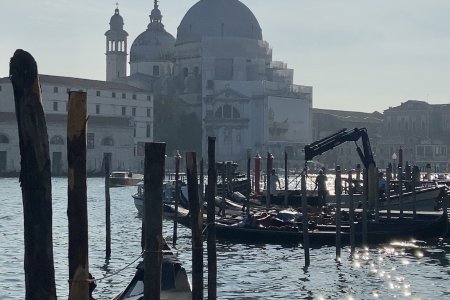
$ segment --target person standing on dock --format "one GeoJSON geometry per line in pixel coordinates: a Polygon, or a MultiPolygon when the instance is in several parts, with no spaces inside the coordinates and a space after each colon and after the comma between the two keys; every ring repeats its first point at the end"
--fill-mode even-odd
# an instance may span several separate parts
{"type": "Polygon", "coordinates": [[[380,199],[384,198],[385,196],[386,185],[387,183],[385,178],[383,172],[379,172],[378,175],[378,195],[380,199]]]}
{"type": "Polygon", "coordinates": [[[326,198],[327,192],[326,183],[327,179],[326,174],[325,176],[322,169],[321,169],[318,174],[315,181],[315,185],[314,192],[317,188],[318,192],[318,203],[319,207],[321,207],[325,206],[326,202],[326,198]]]}
{"type": "Polygon", "coordinates": [[[271,170],[270,179],[270,192],[271,200],[273,201],[274,196],[277,189],[277,187],[281,187],[280,179],[276,173],[275,169],[273,169],[271,170]]]}

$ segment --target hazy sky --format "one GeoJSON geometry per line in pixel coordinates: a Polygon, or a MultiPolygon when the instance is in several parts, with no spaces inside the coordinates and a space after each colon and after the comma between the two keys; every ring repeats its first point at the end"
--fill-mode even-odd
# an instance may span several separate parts
{"type": "MultiPolygon", "coordinates": [[[[241,0],[253,11],[263,31],[263,37],[273,49],[273,59],[283,61],[295,70],[294,83],[313,86],[313,107],[371,112],[376,110],[381,111],[410,99],[423,100],[433,103],[450,103],[450,0],[241,0]]],[[[9,76],[9,60],[17,47],[29,51],[37,60],[40,73],[45,74],[105,80],[105,33],[109,28],[109,19],[114,14],[116,0],[0,0],[2,4],[0,62],[0,77],[9,76]]],[[[125,29],[129,34],[129,47],[137,36],[146,29],[153,4],[153,0],[124,0],[119,2],[120,14],[124,17],[125,29]]],[[[160,5],[166,30],[176,36],[176,29],[185,13],[198,0],[161,0],[160,5]]]]}

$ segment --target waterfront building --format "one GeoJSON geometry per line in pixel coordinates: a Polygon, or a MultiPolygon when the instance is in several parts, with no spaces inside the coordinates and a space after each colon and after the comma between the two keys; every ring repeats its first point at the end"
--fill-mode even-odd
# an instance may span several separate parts
{"type": "MultiPolygon", "coordinates": [[[[88,108],[87,159],[87,173],[98,174],[102,172],[102,161],[105,153],[110,157],[112,169],[137,171],[143,169],[144,149],[144,143],[152,140],[153,107],[152,94],[138,88],[120,83],[47,75],[40,75],[41,92],[47,125],[50,148],[50,158],[52,162],[52,175],[61,175],[67,173],[67,104],[69,91],[83,91],[87,93],[88,108]]],[[[0,174],[13,174],[20,171],[20,162],[19,143],[12,85],[9,78],[0,78],[0,174]]]]}
{"type": "MultiPolygon", "coordinates": [[[[377,165],[384,165],[384,161],[380,158],[378,154],[380,150],[378,145],[382,139],[381,135],[383,124],[383,115],[378,112],[369,113],[352,111],[321,109],[313,108],[313,136],[315,141],[335,133],[341,129],[366,128],[368,133],[371,146],[377,165]]],[[[358,164],[363,165],[357,153],[355,143],[351,142],[346,142],[323,154],[314,158],[315,163],[310,164],[312,168],[316,168],[324,167],[328,169],[334,169],[336,165],[340,165],[342,169],[353,169],[358,164]]],[[[361,139],[357,143],[361,147],[361,139]]]]}
{"type": "Polygon", "coordinates": [[[383,149],[384,159],[389,162],[394,163],[391,155],[399,150],[400,146],[403,150],[403,164],[407,161],[412,165],[416,165],[424,169],[428,163],[435,172],[448,172],[450,169],[450,158],[448,150],[450,146],[450,104],[430,104],[424,101],[413,100],[409,100],[395,107],[390,107],[384,111],[383,139],[379,149],[383,149]]]}

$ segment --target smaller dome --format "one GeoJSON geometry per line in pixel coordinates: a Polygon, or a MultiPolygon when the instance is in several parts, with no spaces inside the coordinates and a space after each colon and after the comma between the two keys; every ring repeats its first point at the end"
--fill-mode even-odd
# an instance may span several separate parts
{"type": "Polygon", "coordinates": [[[131,47],[130,54],[130,63],[152,61],[166,60],[170,58],[173,53],[174,49],[175,42],[175,38],[162,27],[156,27],[150,26],[150,28],[145,31],[138,36],[134,41],[131,47]]]}
{"type": "Polygon", "coordinates": [[[147,27],[147,30],[140,34],[133,42],[130,52],[130,63],[135,63],[153,61],[163,61],[170,60],[174,52],[175,38],[164,29],[164,25],[162,23],[162,14],[158,7],[157,0],[155,0],[154,7],[150,16],[150,22],[147,27]]]}
{"type": "Polygon", "coordinates": [[[110,29],[113,30],[123,30],[123,28],[124,22],[122,17],[119,13],[119,9],[117,7],[115,10],[115,14],[111,17],[110,22],[110,29]]]}

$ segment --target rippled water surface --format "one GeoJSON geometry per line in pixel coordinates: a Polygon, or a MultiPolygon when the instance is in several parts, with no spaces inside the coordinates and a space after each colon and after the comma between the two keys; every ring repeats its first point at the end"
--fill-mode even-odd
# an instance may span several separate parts
{"type": "MultiPolygon", "coordinates": [[[[349,248],[344,248],[341,263],[335,262],[335,247],[311,248],[311,265],[306,271],[303,267],[303,250],[301,245],[286,247],[276,245],[232,244],[218,241],[218,299],[450,299],[450,240],[437,240],[427,243],[420,241],[405,241],[358,250],[358,256],[353,260],[349,260],[349,248]]],[[[90,272],[98,279],[111,275],[138,258],[140,251],[140,234],[141,220],[137,215],[131,196],[135,187],[115,188],[111,190],[112,254],[110,261],[105,261],[105,219],[104,178],[89,178],[88,183],[89,236],[89,250],[90,272]]],[[[23,214],[20,185],[17,178],[0,179],[0,299],[23,299],[25,292],[23,264],[24,249],[23,238],[23,214]]],[[[68,294],[68,263],[67,178],[57,178],[52,180],[53,188],[53,233],[57,294],[59,299],[66,299],[68,294]]],[[[95,294],[97,299],[110,299],[124,288],[134,274],[134,264],[116,275],[99,280],[95,294]]],[[[190,276],[191,264],[190,231],[182,227],[179,229],[178,254],[190,276]]],[[[164,221],[164,236],[171,242],[172,226],[170,221],[164,221]]]]}

